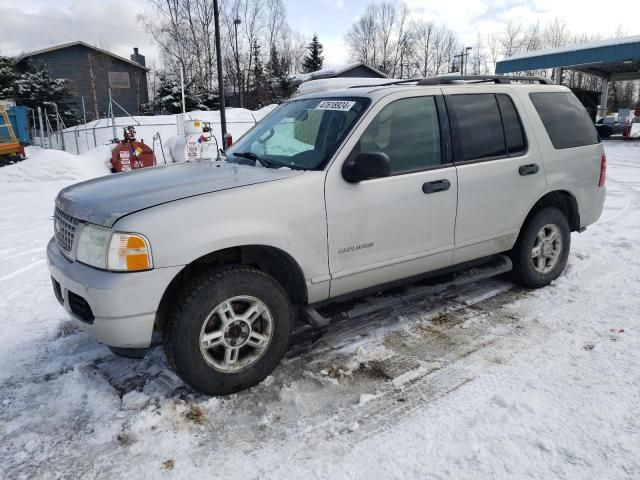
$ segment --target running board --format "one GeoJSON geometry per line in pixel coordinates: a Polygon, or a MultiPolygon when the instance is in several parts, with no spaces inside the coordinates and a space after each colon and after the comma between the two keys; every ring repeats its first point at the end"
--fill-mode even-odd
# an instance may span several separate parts
{"type": "Polygon", "coordinates": [[[326,304],[316,307],[312,305],[301,308],[301,318],[308,323],[317,328],[325,327],[336,321],[354,318],[381,310],[412,302],[430,295],[436,294],[510,271],[512,267],[512,262],[510,258],[504,255],[498,255],[483,264],[464,270],[418,281],[405,286],[392,288],[386,291],[356,299],[326,304]]]}

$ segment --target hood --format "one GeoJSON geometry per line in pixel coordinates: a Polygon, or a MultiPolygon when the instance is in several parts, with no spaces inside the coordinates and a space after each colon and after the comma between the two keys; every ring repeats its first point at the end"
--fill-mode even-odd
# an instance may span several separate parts
{"type": "Polygon", "coordinates": [[[66,213],[81,220],[110,228],[119,218],[138,211],[165,203],[203,194],[292,177],[304,173],[300,171],[256,167],[217,161],[202,160],[142,169],[98,178],[70,186],[62,190],[56,198],[56,206],[66,213]]]}

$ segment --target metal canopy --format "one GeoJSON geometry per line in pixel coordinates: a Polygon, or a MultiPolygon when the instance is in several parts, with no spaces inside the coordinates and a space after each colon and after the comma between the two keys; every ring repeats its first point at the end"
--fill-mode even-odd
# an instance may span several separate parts
{"type": "Polygon", "coordinates": [[[640,79],[640,36],[634,36],[566,46],[561,48],[542,50],[511,57],[497,62],[496,69],[497,74],[552,68],[567,68],[598,76],[611,81],[640,79]]]}

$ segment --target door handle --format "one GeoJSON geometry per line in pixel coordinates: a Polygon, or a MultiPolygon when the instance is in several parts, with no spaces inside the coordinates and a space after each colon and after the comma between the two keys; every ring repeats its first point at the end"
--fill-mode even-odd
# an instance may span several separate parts
{"type": "Polygon", "coordinates": [[[536,164],[526,164],[528,165],[523,165],[519,167],[519,174],[522,176],[530,175],[535,174],[539,171],[539,166],[536,164]]]}
{"type": "Polygon", "coordinates": [[[450,186],[450,181],[446,179],[436,180],[438,181],[427,182],[423,184],[422,189],[423,193],[428,194],[449,190],[450,186]]]}

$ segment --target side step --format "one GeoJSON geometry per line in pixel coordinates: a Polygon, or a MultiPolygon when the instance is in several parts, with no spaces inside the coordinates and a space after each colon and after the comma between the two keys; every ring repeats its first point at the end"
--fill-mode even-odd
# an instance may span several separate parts
{"type": "Polygon", "coordinates": [[[376,294],[354,299],[325,304],[316,307],[312,305],[301,308],[301,316],[303,320],[317,328],[325,327],[336,321],[354,318],[399,305],[408,303],[427,296],[439,293],[510,271],[513,266],[510,258],[504,255],[497,255],[485,263],[468,269],[418,281],[405,286],[397,287],[376,294]]]}

